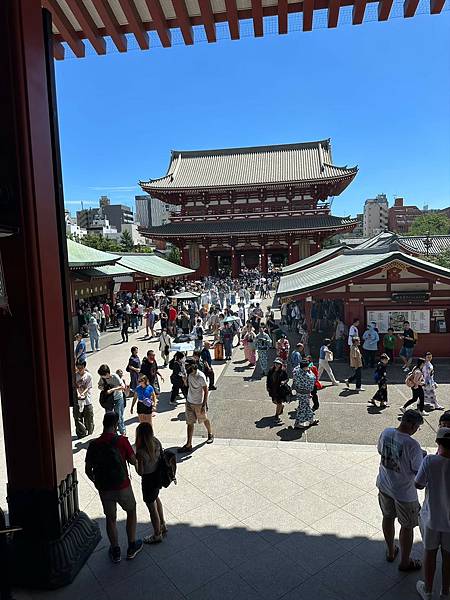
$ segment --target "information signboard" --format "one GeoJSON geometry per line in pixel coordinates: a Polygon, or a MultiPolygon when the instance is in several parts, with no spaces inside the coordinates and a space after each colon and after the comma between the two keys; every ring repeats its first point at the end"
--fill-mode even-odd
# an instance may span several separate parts
{"type": "Polygon", "coordinates": [[[394,310],[390,311],[378,310],[369,310],[367,313],[367,323],[375,322],[380,333],[387,333],[389,327],[393,328],[395,333],[401,333],[403,330],[403,322],[408,320],[414,332],[421,333],[430,333],[430,310],[394,310]]]}

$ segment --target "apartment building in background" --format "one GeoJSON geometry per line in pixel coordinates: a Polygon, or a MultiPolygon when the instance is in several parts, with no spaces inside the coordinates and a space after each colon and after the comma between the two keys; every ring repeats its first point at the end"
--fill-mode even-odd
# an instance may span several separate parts
{"type": "Polygon", "coordinates": [[[387,230],[388,224],[389,207],[387,198],[385,194],[380,194],[375,198],[366,200],[364,205],[363,222],[363,237],[371,237],[383,231],[387,230]]]}
{"type": "Polygon", "coordinates": [[[408,206],[404,204],[404,198],[399,197],[394,199],[394,205],[389,208],[388,227],[390,231],[398,233],[407,233],[409,230],[414,220],[419,216],[423,214],[423,211],[416,206],[412,205],[408,206]]]}
{"type": "Polygon", "coordinates": [[[179,207],[164,203],[157,200],[153,200],[150,195],[147,194],[135,196],[136,216],[136,223],[145,228],[161,226],[169,223],[171,214],[179,211],[179,207]]]}

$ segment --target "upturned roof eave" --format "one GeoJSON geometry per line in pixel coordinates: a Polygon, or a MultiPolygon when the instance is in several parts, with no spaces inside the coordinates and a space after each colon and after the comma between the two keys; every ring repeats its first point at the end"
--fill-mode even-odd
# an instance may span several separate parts
{"type": "Polygon", "coordinates": [[[160,178],[139,182],[140,187],[145,191],[173,193],[192,192],[193,190],[204,191],[233,189],[255,189],[263,187],[273,188],[277,188],[289,186],[305,186],[315,184],[330,184],[354,178],[358,172],[357,166],[351,168],[331,166],[334,168],[345,170],[342,175],[318,178],[297,180],[289,180],[277,182],[261,182],[237,184],[233,183],[219,185],[199,186],[158,186],[152,184],[170,179],[170,175],[166,175],[160,178]]]}
{"type": "MultiPolygon", "coordinates": [[[[140,232],[144,237],[163,238],[203,237],[216,237],[220,236],[225,237],[240,235],[248,236],[254,235],[258,235],[258,232],[252,231],[235,231],[219,232],[215,231],[207,232],[179,233],[166,233],[162,232],[158,233],[153,230],[146,229],[148,230],[140,230],[140,232]]],[[[298,232],[307,233],[313,233],[317,231],[341,231],[355,226],[358,221],[354,220],[352,222],[323,227],[313,226],[306,228],[293,228],[266,230],[260,233],[263,235],[267,235],[281,233],[294,233],[298,232]]]]}

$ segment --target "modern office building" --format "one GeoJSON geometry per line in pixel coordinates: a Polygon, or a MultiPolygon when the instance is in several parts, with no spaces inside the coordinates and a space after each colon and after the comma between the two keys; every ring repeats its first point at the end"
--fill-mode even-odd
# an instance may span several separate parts
{"type": "Polygon", "coordinates": [[[110,227],[121,233],[123,224],[134,224],[134,215],[132,210],[129,206],[121,204],[111,204],[111,200],[106,196],[101,196],[99,200],[99,207],[95,207],[87,209],[83,209],[77,212],[77,225],[86,229],[91,229],[95,223],[102,219],[107,220],[110,227]]]}
{"type": "Polygon", "coordinates": [[[147,194],[145,195],[135,196],[136,216],[136,221],[141,227],[160,226],[169,223],[171,214],[175,213],[179,211],[179,207],[168,203],[161,202],[147,194]]]}

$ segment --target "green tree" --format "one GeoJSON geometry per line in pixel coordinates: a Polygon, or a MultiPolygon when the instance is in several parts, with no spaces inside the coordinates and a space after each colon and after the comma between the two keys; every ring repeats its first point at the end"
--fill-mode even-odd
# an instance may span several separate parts
{"type": "Polygon", "coordinates": [[[180,251],[176,246],[172,246],[168,254],[167,255],[167,259],[172,262],[176,264],[180,264],[181,262],[181,255],[180,251]]]}
{"type": "Polygon", "coordinates": [[[432,262],[440,266],[450,269],[450,250],[446,250],[442,252],[437,256],[429,258],[430,262],[432,262]]]}
{"type": "Polygon", "coordinates": [[[85,245],[102,251],[109,252],[120,252],[121,250],[120,246],[114,241],[95,234],[89,234],[79,239],[80,243],[85,245]]]}
{"type": "Polygon", "coordinates": [[[121,236],[120,241],[120,247],[122,251],[127,252],[133,252],[134,248],[134,244],[132,236],[129,231],[125,230],[124,230],[121,236]]]}
{"type": "Polygon", "coordinates": [[[138,253],[145,253],[149,254],[153,253],[153,248],[150,247],[145,245],[138,245],[134,246],[134,251],[138,253]]]}
{"type": "Polygon", "coordinates": [[[431,235],[443,235],[450,234],[450,219],[445,214],[435,213],[427,213],[417,217],[413,222],[408,232],[408,235],[424,236],[428,233],[431,235]]]}

